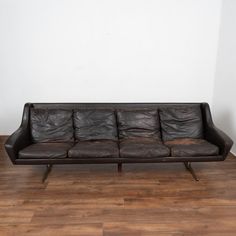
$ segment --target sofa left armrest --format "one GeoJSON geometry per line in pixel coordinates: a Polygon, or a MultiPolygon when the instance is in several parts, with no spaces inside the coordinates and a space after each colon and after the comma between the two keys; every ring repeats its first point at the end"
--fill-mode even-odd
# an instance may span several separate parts
{"type": "Polygon", "coordinates": [[[29,110],[30,104],[25,104],[24,109],[22,121],[20,126],[7,140],[5,144],[5,148],[13,164],[15,164],[15,161],[18,157],[18,152],[25,147],[31,144],[29,118],[29,110]]]}

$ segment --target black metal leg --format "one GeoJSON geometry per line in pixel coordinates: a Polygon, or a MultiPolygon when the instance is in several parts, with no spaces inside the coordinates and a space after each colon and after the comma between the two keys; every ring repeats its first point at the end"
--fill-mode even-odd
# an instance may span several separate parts
{"type": "Polygon", "coordinates": [[[122,171],[122,163],[118,163],[118,172],[121,173],[122,171]]]}
{"type": "Polygon", "coordinates": [[[199,181],[199,180],[194,171],[191,165],[191,162],[184,162],[184,164],[187,170],[192,174],[193,178],[197,181],[199,181]]]}
{"type": "Polygon", "coordinates": [[[46,171],[45,171],[42,179],[42,183],[44,183],[48,176],[51,171],[52,167],[52,164],[48,164],[47,166],[46,164],[46,171]]]}

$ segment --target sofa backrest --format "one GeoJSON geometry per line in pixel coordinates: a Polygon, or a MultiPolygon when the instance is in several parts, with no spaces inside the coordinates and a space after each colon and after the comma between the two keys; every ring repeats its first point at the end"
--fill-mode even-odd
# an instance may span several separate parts
{"type": "Polygon", "coordinates": [[[147,110],[117,110],[117,116],[118,126],[119,138],[138,138],[136,137],[149,138],[160,139],[160,123],[159,121],[158,110],[156,109],[149,110],[151,109],[147,110]]]}
{"type": "Polygon", "coordinates": [[[74,134],[73,136],[74,131],[73,129],[72,110],[58,109],[42,109],[32,108],[30,112],[30,121],[31,133],[32,141],[35,142],[70,142],[74,141],[74,134]]]}
{"type": "Polygon", "coordinates": [[[74,116],[73,114],[74,119],[75,135],[75,139],[79,141],[92,140],[106,140],[104,139],[113,140],[117,140],[117,127],[115,114],[114,110],[110,109],[111,110],[99,109],[101,110],[93,109],[82,109],[80,110],[74,110],[74,116]]]}
{"type": "Polygon", "coordinates": [[[203,128],[202,115],[200,107],[191,107],[183,106],[179,105],[181,106],[165,107],[161,108],[159,111],[161,127],[163,141],[167,141],[179,138],[203,138],[203,128]]]}
{"type": "Polygon", "coordinates": [[[32,103],[30,119],[31,125],[31,134],[34,142],[67,142],[75,140],[89,140],[106,139],[117,140],[117,135],[119,138],[142,137],[161,138],[165,141],[180,138],[203,138],[204,134],[201,107],[201,103],[32,103]]]}

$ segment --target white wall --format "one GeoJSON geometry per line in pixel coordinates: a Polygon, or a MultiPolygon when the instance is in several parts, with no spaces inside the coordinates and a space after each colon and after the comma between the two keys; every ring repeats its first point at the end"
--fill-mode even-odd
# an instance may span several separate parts
{"type": "MultiPolygon", "coordinates": [[[[214,119],[217,125],[223,130],[236,142],[236,0],[223,0],[220,32],[219,45],[216,68],[216,75],[213,102],[214,119]]],[[[236,145],[233,146],[233,152],[236,153],[236,145]]]]}
{"type": "Polygon", "coordinates": [[[21,117],[24,102],[85,102],[123,102],[135,102],[200,101],[212,102],[214,77],[220,17],[221,0],[98,0],[86,0],[82,1],[72,0],[0,0],[0,130],[0,134],[9,134],[18,127],[21,117]]]}

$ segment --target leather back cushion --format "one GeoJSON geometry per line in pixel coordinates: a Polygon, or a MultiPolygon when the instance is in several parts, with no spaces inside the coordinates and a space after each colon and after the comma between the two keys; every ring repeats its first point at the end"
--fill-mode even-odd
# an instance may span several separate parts
{"type": "Polygon", "coordinates": [[[162,139],[165,141],[172,140],[178,138],[203,138],[203,129],[201,109],[200,106],[173,106],[175,107],[171,107],[161,108],[159,111],[161,126],[162,134],[162,139]]]}
{"type": "Polygon", "coordinates": [[[100,140],[104,139],[109,140],[117,140],[117,127],[115,114],[113,110],[100,110],[93,109],[89,110],[75,110],[74,112],[74,116],[75,136],[76,140],[100,140]]]}
{"type": "Polygon", "coordinates": [[[125,110],[120,110],[118,111],[117,112],[118,123],[119,133],[119,138],[129,138],[142,137],[159,139],[160,137],[160,127],[158,115],[157,110],[125,110]]]}
{"type": "Polygon", "coordinates": [[[30,112],[31,132],[31,134],[33,142],[70,142],[74,140],[73,135],[73,125],[72,110],[52,109],[36,109],[32,108],[30,112]]]}

